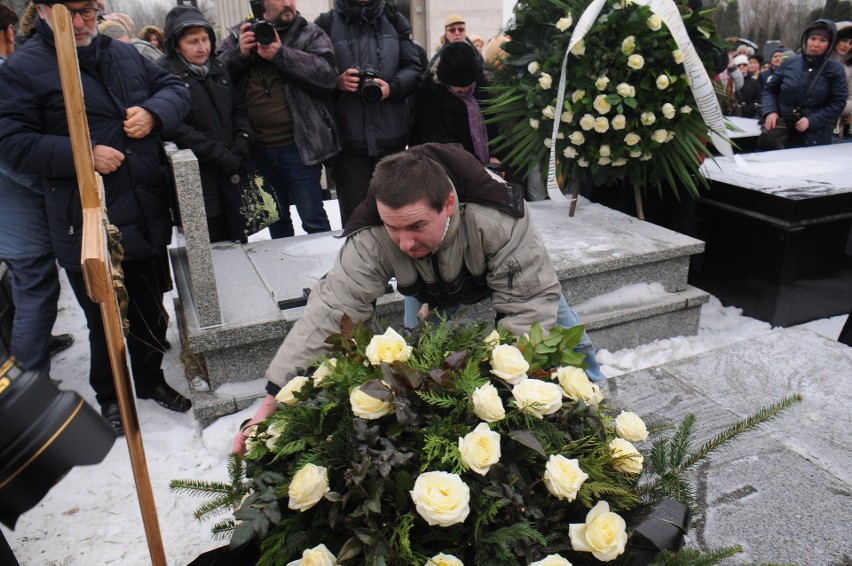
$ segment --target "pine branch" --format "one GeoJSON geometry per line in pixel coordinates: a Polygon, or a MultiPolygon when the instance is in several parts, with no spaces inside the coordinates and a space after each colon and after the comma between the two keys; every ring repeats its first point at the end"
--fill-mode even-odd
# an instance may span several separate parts
{"type": "Polygon", "coordinates": [[[170,481],[169,485],[170,489],[179,493],[187,493],[193,496],[209,496],[212,494],[232,494],[235,490],[233,485],[218,481],[195,480],[189,479],[176,479],[170,481]]]}
{"type": "Polygon", "coordinates": [[[211,530],[213,539],[216,540],[224,540],[229,539],[235,528],[236,524],[233,518],[229,518],[214,524],[211,530]]]}
{"type": "Polygon", "coordinates": [[[658,554],[656,558],[649,566],[709,566],[717,564],[724,559],[731,557],[743,550],[739,545],[712,550],[704,553],[694,548],[685,548],[675,554],[669,551],[663,551],[658,554]]]}
{"type": "Polygon", "coordinates": [[[233,510],[235,500],[233,494],[229,493],[224,493],[217,496],[196,508],[193,514],[196,519],[201,520],[206,517],[218,515],[233,510]]]}
{"type": "Polygon", "coordinates": [[[672,470],[682,466],[689,453],[691,440],[694,432],[695,415],[690,413],[685,417],[680,426],[673,436],[669,446],[669,465],[672,470]]]}

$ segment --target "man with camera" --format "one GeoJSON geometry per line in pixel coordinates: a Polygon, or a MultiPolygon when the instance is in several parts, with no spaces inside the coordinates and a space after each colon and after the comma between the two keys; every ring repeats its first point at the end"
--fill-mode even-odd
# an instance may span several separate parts
{"type": "Polygon", "coordinates": [[[337,187],[341,217],[343,225],[366,195],[372,173],[378,161],[384,156],[404,149],[408,142],[411,115],[408,99],[418,86],[422,69],[417,49],[412,41],[410,27],[405,17],[386,5],[385,0],[335,0],[333,9],[317,18],[316,23],[328,33],[334,46],[339,76],[335,95],[336,111],[342,134],[343,150],[334,161],[332,175],[337,187]]]}
{"type": "Polygon", "coordinates": [[[308,233],[330,231],[330,224],[323,206],[320,181],[322,164],[340,151],[341,146],[334,116],[331,94],[337,85],[337,69],[333,47],[327,35],[315,25],[307,21],[297,12],[295,0],[265,0],[251,3],[255,16],[232,30],[219,49],[219,57],[227,66],[244,97],[254,135],[250,155],[275,190],[281,211],[280,220],[269,227],[272,238],[292,236],[294,232],[288,206],[295,204],[304,230],[308,233]]]}

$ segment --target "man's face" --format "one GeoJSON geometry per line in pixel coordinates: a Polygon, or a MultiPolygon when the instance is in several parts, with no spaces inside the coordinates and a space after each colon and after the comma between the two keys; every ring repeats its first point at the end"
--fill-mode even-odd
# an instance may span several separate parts
{"type": "MultiPolygon", "coordinates": [[[[98,4],[93,0],[88,0],[84,1],[70,2],[65,4],[66,8],[72,12],[72,28],[74,33],[75,43],[77,47],[85,47],[89,45],[98,34],[97,23],[97,14],[98,4]],[[86,20],[80,12],[84,10],[90,11],[92,9],[96,11],[93,13],[86,12],[86,16],[91,16],[91,20],[86,20]]],[[[54,31],[54,24],[52,7],[44,4],[37,4],[36,8],[39,15],[48,25],[54,31]]]]}
{"type": "Polygon", "coordinates": [[[452,42],[464,41],[466,38],[466,28],[464,22],[457,22],[445,27],[445,34],[447,41],[452,42]]]}
{"type": "Polygon", "coordinates": [[[777,52],[772,55],[771,59],[771,63],[772,67],[776,68],[780,65],[782,60],[782,56],[781,52],[777,52]]]}
{"type": "Polygon", "coordinates": [[[265,0],[264,3],[265,8],[264,19],[273,23],[280,20],[282,22],[292,22],[296,14],[296,0],[265,0]]]}
{"type": "Polygon", "coordinates": [[[436,250],[441,243],[448,225],[448,219],[452,217],[455,207],[455,195],[451,193],[441,211],[437,211],[428,204],[425,200],[396,209],[390,207],[377,200],[378,212],[390,237],[403,253],[415,259],[419,259],[436,250]]]}
{"type": "Polygon", "coordinates": [[[203,28],[192,28],[181,36],[178,42],[177,49],[178,54],[183,57],[186,61],[195,65],[202,65],[207,62],[210,54],[211,47],[208,30],[203,28]]]}

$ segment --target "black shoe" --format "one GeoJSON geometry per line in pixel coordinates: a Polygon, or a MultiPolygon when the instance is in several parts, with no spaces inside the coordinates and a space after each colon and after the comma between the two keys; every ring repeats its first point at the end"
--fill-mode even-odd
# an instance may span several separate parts
{"type": "Polygon", "coordinates": [[[176,412],[185,412],[189,410],[192,405],[190,400],[184,397],[178,392],[166,384],[162,384],[151,389],[137,389],[136,394],[137,398],[142,399],[151,399],[163,407],[176,412]]]}
{"type": "Polygon", "coordinates": [[[121,419],[119,406],[117,401],[110,401],[104,403],[101,407],[101,413],[105,420],[115,429],[119,436],[124,436],[124,431],[121,419]]]}
{"type": "Polygon", "coordinates": [[[69,348],[74,342],[74,336],[71,334],[63,334],[59,335],[52,335],[48,345],[48,353],[50,357],[69,348]]]}

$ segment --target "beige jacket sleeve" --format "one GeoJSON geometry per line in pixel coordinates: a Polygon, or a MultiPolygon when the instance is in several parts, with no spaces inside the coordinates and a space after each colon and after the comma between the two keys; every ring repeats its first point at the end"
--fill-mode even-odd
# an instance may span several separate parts
{"type": "Polygon", "coordinates": [[[345,312],[355,323],[367,320],[373,313],[373,301],[383,295],[388,281],[392,275],[390,267],[377,252],[379,247],[371,230],[366,229],[348,238],[338,254],[334,265],[327,275],[312,288],[305,311],[293,326],[283,341],[265,374],[266,379],[280,387],[297,374],[297,368],[305,369],[330,348],[324,341],[330,336],[340,332],[340,321],[345,312]]]}

